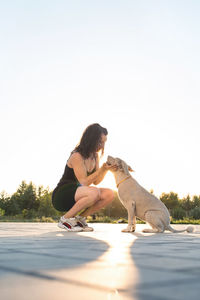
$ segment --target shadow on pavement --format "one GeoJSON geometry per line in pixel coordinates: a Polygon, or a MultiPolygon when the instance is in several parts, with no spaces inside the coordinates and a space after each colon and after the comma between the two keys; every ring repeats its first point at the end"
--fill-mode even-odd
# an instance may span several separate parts
{"type": "Polygon", "coordinates": [[[200,256],[199,252],[200,248],[200,239],[194,235],[200,232],[194,232],[191,236],[190,234],[170,233],[167,232],[158,234],[142,234],[137,232],[132,234],[138,237],[130,247],[130,254],[139,275],[139,280],[135,289],[129,290],[128,294],[132,297],[136,297],[136,299],[160,300],[177,299],[176,296],[180,299],[188,299],[189,293],[192,289],[190,287],[191,283],[194,287],[199,284],[199,269],[200,265],[199,260],[200,256]]]}
{"type": "Polygon", "coordinates": [[[54,278],[45,274],[46,270],[59,270],[76,267],[98,259],[104,252],[108,250],[109,246],[108,244],[102,241],[82,235],[61,231],[57,231],[34,236],[23,236],[1,237],[0,246],[0,277],[14,274],[31,276],[53,280],[54,278]]]}

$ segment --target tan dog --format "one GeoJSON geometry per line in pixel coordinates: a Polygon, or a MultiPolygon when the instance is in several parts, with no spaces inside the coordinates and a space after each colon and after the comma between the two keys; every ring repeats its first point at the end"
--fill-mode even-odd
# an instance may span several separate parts
{"type": "Polygon", "coordinates": [[[168,230],[172,232],[185,232],[183,231],[192,232],[194,227],[190,226],[183,230],[177,230],[173,229],[170,225],[170,216],[167,208],[162,201],[159,200],[159,199],[139,185],[137,181],[130,175],[129,171],[134,171],[124,161],[118,158],[114,158],[108,155],[107,162],[108,165],[118,165],[118,170],[113,172],[118,190],[119,199],[127,210],[128,212],[128,227],[121,231],[126,232],[134,232],[136,225],[136,217],[147,222],[147,223],[151,225],[152,229],[144,229],[143,232],[150,233],[164,232],[164,230],[168,230]]]}

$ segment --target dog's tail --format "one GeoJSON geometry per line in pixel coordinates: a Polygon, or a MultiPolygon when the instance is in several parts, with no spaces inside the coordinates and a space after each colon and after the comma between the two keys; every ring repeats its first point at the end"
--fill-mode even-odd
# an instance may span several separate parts
{"type": "Polygon", "coordinates": [[[171,224],[169,224],[166,229],[167,229],[172,232],[174,233],[178,233],[186,231],[189,233],[193,232],[194,230],[195,229],[191,226],[188,226],[188,227],[182,230],[176,230],[172,227],[169,225],[171,224]]]}

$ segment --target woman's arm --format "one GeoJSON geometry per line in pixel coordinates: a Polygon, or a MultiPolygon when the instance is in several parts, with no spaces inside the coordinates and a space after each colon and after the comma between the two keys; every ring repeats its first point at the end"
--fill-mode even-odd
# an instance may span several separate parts
{"type": "Polygon", "coordinates": [[[110,167],[106,164],[103,164],[101,168],[99,168],[99,162],[97,159],[96,166],[96,171],[92,174],[88,176],[87,175],[87,171],[85,166],[84,161],[80,153],[76,152],[71,156],[70,163],[74,170],[75,175],[79,182],[83,185],[88,186],[94,183],[95,185],[101,182],[106,174],[109,168],[110,167]]]}
{"type": "Polygon", "coordinates": [[[108,170],[106,167],[106,164],[103,164],[102,166],[97,172],[99,171],[98,175],[96,179],[96,180],[92,183],[96,185],[100,183],[104,178],[108,170]]]}
{"type": "MultiPolygon", "coordinates": [[[[104,178],[108,170],[107,165],[108,164],[103,164],[101,168],[101,172],[99,174],[97,178],[97,179],[92,183],[96,185],[100,183],[104,178]]],[[[99,170],[99,157],[97,153],[96,156],[96,170],[99,170]]]]}

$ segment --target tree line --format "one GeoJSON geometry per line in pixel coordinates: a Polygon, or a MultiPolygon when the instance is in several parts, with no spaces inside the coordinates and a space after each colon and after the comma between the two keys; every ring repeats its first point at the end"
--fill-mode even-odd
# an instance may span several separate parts
{"type": "MultiPolygon", "coordinates": [[[[4,216],[11,216],[15,217],[17,216],[24,219],[28,219],[46,217],[50,217],[56,219],[64,212],[59,212],[53,208],[51,200],[52,193],[49,189],[42,186],[36,187],[32,182],[28,183],[22,181],[17,190],[17,191],[10,196],[4,191],[0,193],[0,218],[4,216]]],[[[171,192],[169,193],[161,193],[160,199],[166,206],[169,210],[171,216],[176,220],[187,218],[190,218],[195,220],[200,219],[200,195],[198,196],[195,195],[192,197],[189,195],[180,199],[177,193],[171,192]]],[[[115,192],[115,198],[113,202],[109,205],[97,213],[96,215],[101,216],[107,216],[113,218],[127,218],[127,212],[121,203],[117,196],[117,192],[115,192]]]]}

